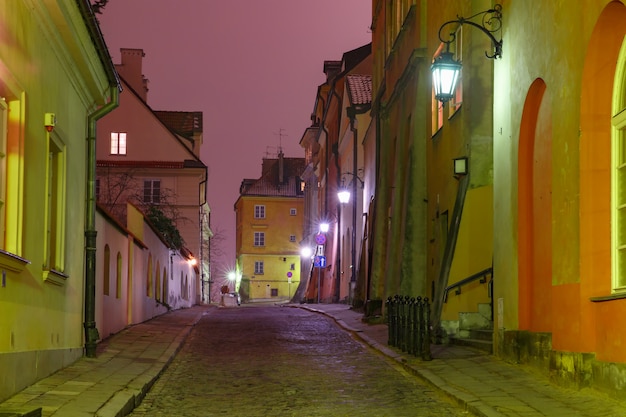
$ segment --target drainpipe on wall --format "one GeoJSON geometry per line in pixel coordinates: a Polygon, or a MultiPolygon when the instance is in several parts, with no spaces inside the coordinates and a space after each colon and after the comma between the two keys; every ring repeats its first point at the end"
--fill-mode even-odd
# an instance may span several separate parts
{"type": "Polygon", "coordinates": [[[116,108],[119,104],[119,85],[112,85],[110,89],[111,99],[109,103],[92,113],[88,117],[87,158],[87,191],[85,237],[85,263],[86,267],[85,276],[85,319],[84,323],[85,335],[85,355],[91,358],[96,357],[96,346],[99,336],[95,321],[96,253],[96,238],[97,232],[95,228],[96,199],[95,190],[96,152],[96,122],[101,118],[116,108]]]}
{"type": "Polygon", "coordinates": [[[95,219],[96,207],[95,184],[96,150],[95,144],[96,136],[96,122],[119,105],[119,93],[121,89],[121,83],[110,56],[98,23],[89,0],[79,0],[77,4],[101,63],[109,81],[111,101],[90,114],[87,119],[88,128],[87,147],[87,177],[85,227],[85,283],[84,306],[85,353],[87,357],[96,357],[96,343],[99,337],[95,322],[95,280],[96,240],[95,219]]]}

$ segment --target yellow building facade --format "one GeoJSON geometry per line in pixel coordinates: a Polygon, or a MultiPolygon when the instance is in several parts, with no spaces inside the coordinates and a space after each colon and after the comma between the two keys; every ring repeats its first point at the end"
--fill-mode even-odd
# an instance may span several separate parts
{"type": "Polygon", "coordinates": [[[97,335],[94,322],[95,252],[84,249],[95,247],[95,203],[85,191],[93,189],[95,121],[116,106],[119,82],[88,2],[65,0],[50,2],[36,2],[16,0],[0,3],[0,157],[0,334],[0,402],[21,389],[71,363],[95,346],[97,335]]]}
{"type": "Polygon", "coordinates": [[[626,312],[626,289],[623,264],[623,237],[626,226],[623,222],[623,147],[626,107],[626,5],[624,1],[587,0],[579,2],[575,8],[555,2],[542,2],[540,9],[522,1],[504,1],[503,38],[507,49],[494,68],[494,248],[496,352],[503,357],[537,366],[561,381],[578,386],[592,386],[623,397],[626,378],[626,338],[620,321],[626,312]],[[536,45],[545,45],[538,54],[536,45]]]}
{"type": "Polygon", "coordinates": [[[372,1],[372,25],[374,66],[372,115],[375,122],[379,165],[376,191],[370,293],[382,300],[396,293],[433,298],[431,325],[442,334],[460,336],[461,314],[482,313],[486,327],[493,327],[493,352],[506,360],[533,365],[563,384],[596,388],[623,397],[626,378],[625,339],[620,320],[626,311],[626,263],[623,185],[626,94],[626,3],[620,0],[583,0],[574,7],[562,2],[494,1],[372,1]],[[452,100],[443,105],[434,100],[430,65],[445,49],[447,39],[455,59],[463,64],[460,80],[452,100]],[[495,50],[491,39],[475,27],[458,22],[458,16],[478,16],[477,25],[483,25],[480,12],[498,9],[496,40],[502,40],[502,57],[487,59],[495,50]],[[467,164],[462,173],[454,172],[455,159],[467,164]]]}
{"type": "Polygon", "coordinates": [[[265,301],[286,301],[292,298],[300,282],[300,245],[303,233],[304,203],[302,182],[300,176],[304,170],[304,158],[285,158],[281,152],[276,159],[267,158],[263,160],[262,176],[258,179],[244,179],[240,189],[240,195],[234,206],[236,214],[236,233],[237,281],[236,288],[244,302],[265,301]]]}

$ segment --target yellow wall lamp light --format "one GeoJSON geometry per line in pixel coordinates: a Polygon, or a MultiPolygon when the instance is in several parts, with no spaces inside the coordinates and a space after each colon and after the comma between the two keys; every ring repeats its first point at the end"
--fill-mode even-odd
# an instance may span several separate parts
{"type": "Polygon", "coordinates": [[[498,40],[495,38],[494,33],[500,31],[502,24],[502,6],[496,3],[493,8],[475,14],[467,18],[457,16],[457,19],[445,22],[440,28],[438,34],[440,41],[446,45],[446,50],[438,55],[431,66],[432,77],[435,94],[436,99],[444,103],[450,100],[454,95],[456,85],[462,66],[460,62],[454,60],[453,55],[450,51],[450,44],[455,41],[456,35],[454,31],[450,32],[448,41],[442,38],[442,32],[446,26],[454,24],[458,26],[466,24],[478,29],[489,37],[492,42],[493,50],[492,54],[485,52],[486,57],[492,59],[502,58],[502,39],[498,40]],[[481,18],[480,24],[473,21],[472,20],[481,18]]]}

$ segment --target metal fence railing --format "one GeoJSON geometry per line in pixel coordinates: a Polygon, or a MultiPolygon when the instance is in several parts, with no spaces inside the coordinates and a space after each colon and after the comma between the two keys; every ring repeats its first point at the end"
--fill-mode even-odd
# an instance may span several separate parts
{"type": "Polygon", "coordinates": [[[430,348],[431,335],[430,326],[430,304],[428,298],[395,295],[394,297],[388,297],[386,303],[386,307],[388,322],[388,345],[401,349],[404,352],[420,357],[424,360],[432,360],[430,348]]]}

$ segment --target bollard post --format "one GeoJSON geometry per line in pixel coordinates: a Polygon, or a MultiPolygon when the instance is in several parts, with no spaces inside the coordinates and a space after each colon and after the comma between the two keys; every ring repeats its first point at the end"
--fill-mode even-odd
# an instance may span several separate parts
{"type": "Polygon", "coordinates": [[[430,321],[430,305],[428,300],[425,296],[424,300],[424,304],[425,316],[424,320],[425,324],[424,344],[424,352],[422,358],[429,361],[433,359],[432,358],[430,347],[431,342],[430,321]]]}
{"type": "Polygon", "coordinates": [[[399,296],[399,313],[400,311],[399,319],[400,317],[399,324],[399,347],[404,353],[405,349],[405,328],[406,322],[405,305],[405,301],[403,296],[399,296]]]}
{"type": "Polygon", "coordinates": [[[423,328],[423,300],[419,295],[416,300],[415,317],[416,315],[415,332],[414,338],[415,352],[415,356],[421,356],[422,352],[423,328]]]}
{"type": "Polygon", "coordinates": [[[388,344],[389,346],[393,346],[393,328],[392,319],[393,315],[392,298],[388,297],[386,301],[386,313],[387,317],[388,333],[388,344]]]}
{"type": "Polygon", "coordinates": [[[404,296],[403,305],[404,316],[403,327],[403,351],[406,352],[408,351],[408,344],[409,322],[409,318],[410,296],[404,296]]]}
{"type": "Polygon", "coordinates": [[[408,320],[407,327],[407,350],[409,354],[414,354],[414,340],[415,318],[414,312],[415,308],[415,297],[410,297],[408,304],[408,312],[407,316],[408,320]]]}
{"type": "Polygon", "coordinates": [[[394,312],[393,321],[393,341],[392,346],[397,347],[398,347],[399,335],[399,309],[398,294],[393,297],[392,303],[394,312]]]}

